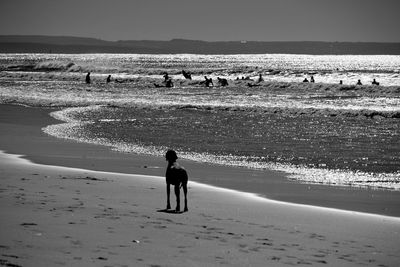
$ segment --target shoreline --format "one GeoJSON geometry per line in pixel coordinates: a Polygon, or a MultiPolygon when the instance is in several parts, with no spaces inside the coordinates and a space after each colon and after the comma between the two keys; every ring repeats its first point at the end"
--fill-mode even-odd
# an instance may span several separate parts
{"type": "MultiPolygon", "coordinates": [[[[359,216],[365,219],[369,218],[380,219],[400,223],[400,217],[391,216],[369,213],[346,210],[320,206],[294,203],[271,199],[249,192],[247,192],[215,186],[194,181],[189,181],[191,187],[223,194],[227,193],[239,198],[245,199],[251,202],[274,204],[282,206],[287,206],[293,208],[303,208],[309,210],[314,210],[318,212],[323,212],[336,213],[349,216],[359,216]]],[[[150,179],[155,181],[160,187],[164,186],[164,176],[144,175],[102,171],[98,171],[87,169],[70,167],[51,165],[34,163],[23,155],[5,153],[4,151],[0,150],[0,156],[4,161],[22,165],[43,167],[56,170],[61,172],[64,171],[68,171],[86,173],[93,173],[101,175],[115,177],[117,176],[125,178],[133,182],[135,178],[142,177],[139,179],[150,179]]],[[[171,203],[174,203],[174,197],[173,195],[171,203]]]]}
{"type": "MultiPolygon", "coordinates": [[[[61,123],[49,116],[50,111],[55,111],[49,108],[32,108],[10,105],[0,105],[0,125],[3,130],[0,131],[0,149],[12,154],[21,154],[33,162],[41,164],[70,167],[75,167],[100,171],[159,176],[164,176],[166,161],[161,157],[126,154],[112,151],[108,148],[96,145],[85,144],[53,137],[43,133],[40,129],[50,124],[61,123]]],[[[274,200],[323,207],[400,217],[400,192],[387,190],[344,187],[300,183],[287,179],[283,173],[272,171],[263,171],[221,166],[194,162],[181,159],[181,163],[189,172],[189,180],[210,185],[258,195],[274,200]]]]}
{"type": "Polygon", "coordinates": [[[359,213],[280,202],[257,197],[251,194],[189,182],[189,212],[178,214],[167,213],[160,210],[165,204],[165,187],[163,177],[103,172],[57,166],[36,164],[20,156],[0,153],[0,208],[2,215],[0,222],[0,261],[2,265],[17,266],[217,266],[283,266],[302,265],[327,266],[397,266],[400,261],[399,239],[400,231],[400,218],[359,213]]]}

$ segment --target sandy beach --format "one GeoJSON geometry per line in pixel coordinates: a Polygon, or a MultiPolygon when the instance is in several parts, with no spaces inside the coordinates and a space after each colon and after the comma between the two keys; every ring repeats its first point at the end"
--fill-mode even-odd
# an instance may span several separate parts
{"type": "Polygon", "coordinates": [[[399,251],[400,219],[396,218],[290,204],[266,200],[253,195],[215,188],[191,182],[189,188],[190,192],[189,213],[175,214],[160,212],[165,206],[164,180],[160,176],[129,175],[34,164],[17,156],[1,153],[1,206],[2,216],[1,225],[0,264],[7,266],[221,266],[276,266],[299,265],[328,266],[397,266],[400,261],[399,251]]]}
{"type": "MultiPolygon", "coordinates": [[[[298,200],[307,189],[310,194],[308,205],[294,204],[259,197],[254,194],[207,185],[192,181],[205,176],[212,180],[222,173],[226,175],[257,176],[257,172],[211,166],[183,161],[183,165],[189,170],[192,178],[189,184],[189,212],[180,214],[160,212],[165,206],[164,159],[160,158],[120,154],[99,146],[86,145],[52,138],[41,133],[40,128],[57,121],[48,116],[49,110],[18,107],[1,105],[1,149],[8,153],[0,152],[0,190],[2,218],[0,222],[0,265],[9,266],[247,266],[276,266],[299,265],[328,266],[398,266],[400,262],[400,220],[398,214],[398,193],[387,191],[373,191],[357,189],[337,189],[326,186],[311,186],[283,180],[283,174],[271,173],[271,187],[275,184],[275,191],[271,190],[271,196],[277,196],[283,187],[294,187],[282,196],[298,200]],[[329,196],[341,191],[343,203],[347,200],[352,211],[342,210],[329,196]],[[375,196],[375,207],[369,207],[371,194],[375,196]],[[332,208],[317,207],[318,197],[322,205],[332,208]],[[23,154],[28,157],[21,157],[14,154],[23,154]],[[373,214],[384,211],[384,215],[373,214]],[[369,213],[359,212],[366,209],[369,213]]],[[[222,186],[220,181],[215,183],[222,186]]]]}

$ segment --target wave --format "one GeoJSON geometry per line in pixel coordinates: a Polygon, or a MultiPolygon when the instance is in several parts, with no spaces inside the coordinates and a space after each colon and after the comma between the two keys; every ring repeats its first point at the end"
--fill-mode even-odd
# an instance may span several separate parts
{"type": "Polygon", "coordinates": [[[229,81],[229,86],[224,87],[218,86],[207,88],[200,81],[177,79],[174,88],[155,88],[154,84],[162,84],[162,79],[158,78],[144,77],[122,79],[106,85],[105,76],[94,75],[92,84],[88,85],[84,83],[84,76],[74,74],[61,78],[56,74],[38,75],[26,72],[22,78],[7,80],[10,74],[13,78],[17,74],[0,73],[1,88],[0,103],[18,103],[36,106],[62,106],[113,105],[121,107],[132,106],[145,106],[160,109],[190,109],[218,111],[278,114],[288,116],[319,116],[400,119],[400,87],[394,86],[390,87],[374,86],[353,86],[333,84],[270,82],[266,81],[258,83],[252,87],[247,87],[248,81],[229,81]]]}
{"type": "MultiPolygon", "coordinates": [[[[277,114],[289,116],[327,116],[334,117],[338,116],[347,117],[352,117],[381,118],[385,118],[400,119],[400,110],[396,111],[380,111],[363,109],[359,110],[349,109],[333,109],[299,108],[290,108],[292,109],[277,107],[266,108],[238,107],[234,106],[230,107],[224,107],[204,106],[189,104],[187,105],[183,105],[169,106],[164,108],[171,109],[169,108],[182,109],[194,109],[198,110],[219,111],[228,111],[239,112],[273,114],[277,114]]],[[[164,107],[158,107],[159,109],[164,107]]]]}
{"type": "MultiPolygon", "coordinates": [[[[33,69],[35,70],[42,71],[71,71],[71,70],[76,68],[76,64],[72,62],[54,61],[44,61],[46,62],[41,62],[36,64],[33,69]]],[[[80,69],[80,67],[78,71],[82,70],[80,69]]]]}
{"type": "Polygon", "coordinates": [[[306,77],[313,75],[317,82],[328,83],[337,83],[341,80],[348,85],[355,84],[359,78],[365,83],[370,83],[375,77],[382,85],[389,86],[399,85],[400,56],[394,56],[316,56],[294,55],[193,55],[186,54],[178,55],[92,54],[72,55],[54,54],[5,54],[0,56],[0,69],[4,71],[23,71],[79,73],[92,72],[101,75],[109,74],[119,76],[123,75],[134,76],[160,76],[167,72],[175,79],[182,78],[182,70],[190,72],[194,80],[203,80],[204,74],[213,78],[218,76],[233,80],[237,78],[246,78],[256,80],[259,74],[263,75],[266,80],[282,82],[300,82],[306,77]]]}

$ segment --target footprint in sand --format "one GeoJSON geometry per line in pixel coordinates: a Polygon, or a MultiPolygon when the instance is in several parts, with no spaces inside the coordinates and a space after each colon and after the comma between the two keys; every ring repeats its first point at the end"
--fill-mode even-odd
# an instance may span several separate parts
{"type": "Polygon", "coordinates": [[[78,240],[71,240],[70,242],[73,246],[78,247],[82,247],[82,242],[78,240]]]}
{"type": "Polygon", "coordinates": [[[23,223],[19,225],[23,226],[37,226],[37,224],[35,223],[23,223]]]}
{"type": "Polygon", "coordinates": [[[350,262],[354,262],[354,261],[353,259],[357,256],[353,254],[346,254],[344,255],[343,255],[337,258],[350,262]]]}
{"type": "Polygon", "coordinates": [[[299,260],[298,260],[296,264],[299,265],[312,265],[312,263],[301,259],[299,260]]]}
{"type": "Polygon", "coordinates": [[[313,239],[317,239],[321,241],[327,240],[326,239],[326,237],[325,236],[314,233],[313,233],[311,234],[310,234],[309,238],[313,239]]]}
{"type": "Polygon", "coordinates": [[[0,259],[0,266],[4,266],[19,267],[23,267],[20,265],[12,263],[7,260],[3,259],[0,259]]]}
{"type": "Polygon", "coordinates": [[[259,241],[259,244],[265,246],[272,246],[273,244],[271,240],[267,238],[258,238],[257,241],[259,241]]]}

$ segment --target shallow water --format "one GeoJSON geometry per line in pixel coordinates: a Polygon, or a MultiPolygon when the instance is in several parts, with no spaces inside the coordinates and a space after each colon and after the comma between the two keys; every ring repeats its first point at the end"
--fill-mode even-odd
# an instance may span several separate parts
{"type": "Polygon", "coordinates": [[[158,77],[166,71],[174,78],[181,77],[181,69],[191,72],[194,80],[202,80],[204,75],[208,75],[214,79],[218,76],[233,80],[237,78],[246,77],[256,79],[261,72],[267,81],[284,82],[300,82],[307,76],[313,75],[317,82],[337,84],[341,79],[344,84],[355,84],[359,78],[364,84],[370,84],[374,77],[384,86],[398,86],[400,75],[400,57],[393,55],[290,55],[284,54],[228,55],[197,55],[189,54],[167,55],[107,54],[0,54],[0,62],[1,70],[11,72],[15,71],[52,72],[60,71],[65,76],[84,73],[91,70],[96,78],[104,80],[107,74],[111,74],[116,78],[158,77]]]}
{"type": "Polygon", "coordinates": [[[4,55],[0,56],[0,102],[5,103],[20,103],[32,105],[57,106],[68,108],[52,115],[71,123],[62,125],[48,126],[44,131],[55,136],[111,146],[118,151],[162,155],[167,148],[174,148],[184,157],[199,161],[261,169],[266,168],[288,172],[291,178],[308,182],[357,186],[367,186],[400,189],[400,85],[399,80],[400,56],[319,56],[297,55],[238,55],[232,56],[174,55],[59,55],[44,54],[4,55]],[[155,88],[154,83],[163,85],[163,72],[168,72],[174,79],[175,88],[155,88]],[[355,81],[360,78],[369,83],[375,77],[383,86],[355,86],[355,81]],[[215,87],[206,88],[200,83],[204,75],[214,78],[215,87]],[[229,86],[223,87],[217,86],[216,77],[228,78],[229,86]],[[193,80],[185,80],[179,72],[183,69],[192,72],[193,80]],[[87,71],[92,71],[92,84],[84,84],[84,78],[87,71]],[[315,76],[317,83],[302,83],[302,78],[315,76]],[[107,85],[104,79],[111,73],[114,80],[107,85]],[[258,83],[257,78],[261,73],[265,81],[258,83]],[[343,85],[336,84],[339,79],[344,81],[343,85]],[[250,77],[246,81],[240,77],[250,77]]]}

